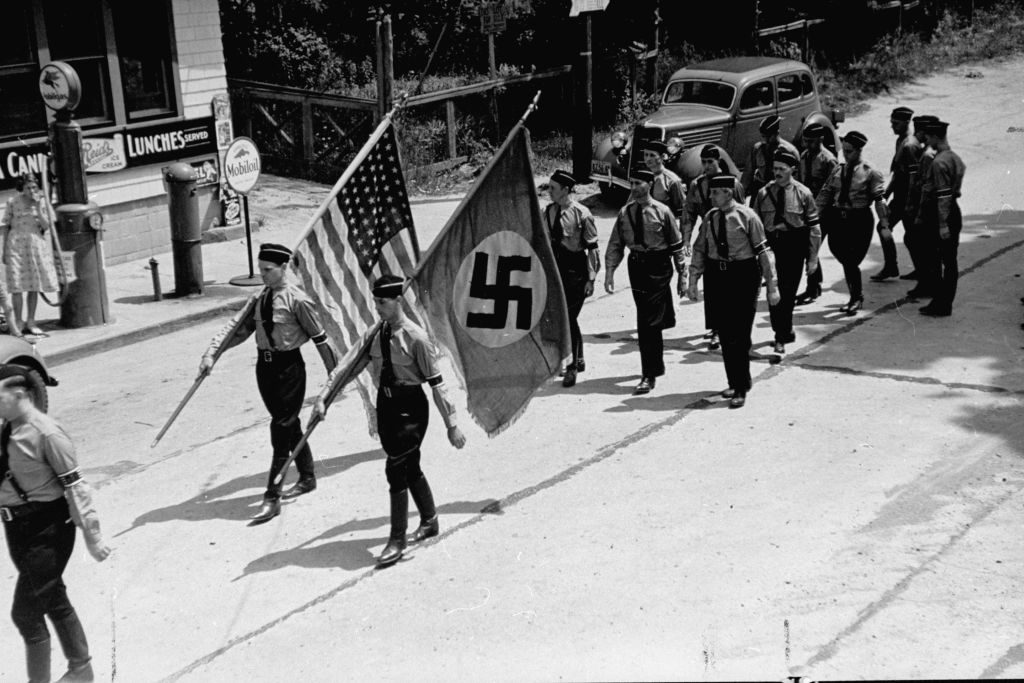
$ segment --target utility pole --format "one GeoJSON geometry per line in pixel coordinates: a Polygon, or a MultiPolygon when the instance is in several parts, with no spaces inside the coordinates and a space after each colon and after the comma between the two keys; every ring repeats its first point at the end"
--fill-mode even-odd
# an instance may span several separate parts
{"type": "Polygon", "coordinates": [[[577,103],[576,122],[573,139],[573,176],[579,182],[584,183],[589,178],[593,141],[593,96],[592,25],[592,12],[583,13],[584,23],[584,31],[583,48],[580,52],[580,58],[576,69],[577,103]]]}

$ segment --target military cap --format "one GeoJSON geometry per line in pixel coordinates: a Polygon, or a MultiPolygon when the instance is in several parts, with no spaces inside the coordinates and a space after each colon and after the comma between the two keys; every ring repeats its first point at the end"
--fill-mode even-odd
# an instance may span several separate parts
{"type": "Polygon", "coordinates": [[[648,183],[653,183],[654,179],[654,174],[650,170],[644,169],[634,169],[631,174],[630,179],[641,181],[648,183]]]}
{"type": "Polygon", "coordinates": [[[781,121],[780,117],[776,115],[769,115],[762,120],[759,125],[759,130],[762,135],[773,135],[779,132],[779,129],[781,121]]]}
{"type": "Polygon", "coordinates": [[[719,174],[712,177],[709,182],[709,187],[712,189],[724,189],[735,190],[736,177],[730,174],[719,174]]]}
{"type": "Polygon", "coordinates": [[[787,164],[790,166],[796,166],[799,162],[797,156],[787,149],[779,148],[773,153],[773,161],[787,164]]]}
{"type": "Polygon", "coordinates": [[[31,385],[31,380],[27,369],[20,365],[8,363],[0,365],[0,384],[7,387],[20,387],[29,388],[31,385]]]}
{"type": "Polygon", "coordinates": [[[913,110],[904,106],[893,108],[890,118],[893,121],[901,121],[906,122],[910,121],[913,115],[913,110]]]}
{"type": "Polygon", "coordinates": [[[286,263],[290,260],[292,254],[291,250],[284,246],[279,244],[267,243],[261,244],[258,256],[258,260],[270,262],[279,265],[286,263]]]}
{"type": "Polygon", "coordinates": [[[666,154],[668,150],[666,144],[659,140],[652,140],[646,140],[643,147],[644,151],[650,151],[662,154],[666,154]]]}
{"type": "Polygon", "coordinates": [[[573,188],[578,182],[567,171],[559,170],[554,171],[550,178],[551,181],[556,183],[565,188],[573,188]]]}
{"type": "Polygon", "coordinates": [[[864,134],[858,131],[851,131],[841,138],[841,142],[846,142],[859,149],[861,149],[867,144],[868,140],[864,134]]]}
{"type": "Polygon", "coordinates": [[[372,291],[373,296],[379,298],[396,298],[402,295],[405,282],[404,278],[390,274],[385,274],[376,279],[373,284],[372,291]]]}
{"type": "Polygon", "coordinates": [[[707,144],[702,147],[700,154],[700,159],[720,159],[721,157],[718,147],[712,144],[707,144]]]}
{"type": "Polygon", "coordinates": [[[937,116],[924,114],[922,115],[914,116],[912,120],[916,128],[923,130],[926,127],[927,123],[937,121],[939,120],[937,116]]]}
{"type": "Polygon", "coordinates": [[[930,134],[942,137],[946,135],[949,124],[950,123],[936,119],[925,122],[924,127],[924,131],[926,134],[930,134]]]}
{"type": "Polygon", "coordinates": [[[817,123],[808,125],[804,130],[803,135],[804,139],[822,139],[825,135],[826,129],[824,125],[817,123]]]}

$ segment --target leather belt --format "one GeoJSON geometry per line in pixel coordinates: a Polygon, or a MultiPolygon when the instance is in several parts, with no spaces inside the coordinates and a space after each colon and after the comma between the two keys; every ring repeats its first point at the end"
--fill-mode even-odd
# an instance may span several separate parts
{"type": "Polygon", "coordinates": [[[32,501],[21,505],[0,507],[0,521],[9,522],[46,509],[52,507],[56,504],[64,501],[64,498],[58,498],[51,501],[32,501]]]}
{"type": "Polygon", "coordinates": [[[277,351],[266,349],[258,349],[258,360],[265,363],[270,363],[294,360],[297,356],[301,358],[301,351],[297,349],[282,351],[277,351]]]}
{"type": "Polygon", "coordinates": [[[409,385],[407,384],[398,384],[390,386],[381,385],[380,390],[386,397],[391,398],[399,396],[407,396],[412,395],[421,390],[420,385],[416,384],[409,385]]]}

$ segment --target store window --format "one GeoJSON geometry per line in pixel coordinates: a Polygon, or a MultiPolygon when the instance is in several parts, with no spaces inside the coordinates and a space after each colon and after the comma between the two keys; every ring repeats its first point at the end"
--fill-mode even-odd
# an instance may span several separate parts
{"type": "Polygon", "coordinates": [[[107,65],[106,46],[102,8],[99,0],[45,0],[43,4],[47,42],[51,60],[62,60],[71,65],[78,73],[82,86],[82,99],[75,111],[75,117],[82,126],[110,124],[114,122],[109,73],[107,65]]]}
{"type": "Polygon", "coordinates": [[[44,107],[38,93],[37,83],[39,68],[37,61],[37,49],[33,39],[34,32],[31,6],[26,3],[20,3],[4,9],[5,36],[0,42],[0,128],[0,140],[15,139],[26,135],[30,136],[45,128],[46,121],[44,107]]]}
{"type": "Polygon", "coordinates": [[[171,45],[168,28],[170,22],[169,9],[165,2],[140,2],[136,0],[114,0],[112,4],[118,58],[127,118],[131,121],[172,114],[174,110],[171,45]],[[154,34],[166,36],[165,40],[154,39],[154,34]]]}

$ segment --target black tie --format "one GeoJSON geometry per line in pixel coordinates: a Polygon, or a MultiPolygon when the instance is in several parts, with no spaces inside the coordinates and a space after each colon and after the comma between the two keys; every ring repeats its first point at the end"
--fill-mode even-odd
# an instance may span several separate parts
{"type": "Polygon", "coordinates": [[[638,204],[636,204],[636,210],[633,222],[634,245],[646,248],[644,230],[643,208],[638,204]]]}
{"type": "Polygon", "coordinates": [[[720,260],[728,260],[729,256],[729,247],[727,239],[726,222],[725,216],[723,212],[719,211],[716,216],[718,220],[718,227],[716,239],[718,254],[720,260]]]}
{"type": "Polygon", "coordinates": [[[847,164],[843,174],[839,201],[840,205],[850,205],[850,193],[852,182],[852,177],[854,169],[853,165],[847,164]]]}
{"type": "Polygon", "coordinates": [[[276,346],[273,339],[272,334],[274,328],[273,315],[273,291],[267,288],[261,301],[260,307],[263,328],[271,350],[275,350],[276,346]]]}
{"type": "Polygon", "coordinates": [[[562,211],[560,205],[555,204],[554,218],[550,227],[551,240],[553,246],[557,246],[562,243],[563,233],[560,221],[562,211]]]}
{"type": "Polygon", "coordinates": [[[395,377],[394,368],[392,363],[391,348],[392,331],[389,323],[385,322],[381,325],[380,336],[380,348],[382,357],[381,386],[389,388],[395,386],[395,377]]]}
{"type": "Polygon", "coordinates": [[[783,187],[779,186],[775,201],[775,209],[774,226],[784,225],[788,227],[788,223],[785,216],[785,191],[783,187]]]}

